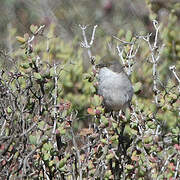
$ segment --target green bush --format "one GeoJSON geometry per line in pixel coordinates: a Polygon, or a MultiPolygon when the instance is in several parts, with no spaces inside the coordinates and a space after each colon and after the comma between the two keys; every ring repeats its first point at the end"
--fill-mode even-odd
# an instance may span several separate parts
{"type": "MultiPolygon", "coordinates": [[[[83,66],[89,58],[83,58],[83,54],[87,49],[77,46],[79,37],[75,38],[73,42],[66,42],[54,35],[54,25],[46,31],[44,26],[30,25],[30,33],[16,38],[21,47],[10,56],[3,51],[0,52],[3,57],[11,61],[11,68],[0,71],[0,111],[1,115],[0,122],[1,126],[0,133],[0,155],[1,159],[0,176],[4,179],[101,179],[179,179],[179,154],[180,150],[179,137],[179,104],[180,88],[178,70],[180,69],[179,58],[180,51],[178,35],[180,34],[177,27],[178,21],[176,14],[177,2],[169,17],[168,25],[163,28],[155,21],[151,24],[154,28],[152,35],[134,36],[132,32],[120,30],[116,39],[107,36],[105,41],[101,41],[101,48],[96,57],[90,57],[91,64],[88,70],[83,66]],[[109,114],[104,112],[102,104],[103,99],[96,94],[96,72],[94,68],[94,59],[96,64],[98,59],[106,54],[105,50],[106,42],[111,41],[113,47],[117,42],[117,38],[122,39],[118,43],[123,56],[118,59],[123,60],[125,67],[132,68],[131,77],[134,87],[134,93],[131,109],[127,111],[125,116],[115,113],[109,114]],[[157,40],[154,36],[158,31],[157,40]],[[161,50],[163,43],[165,47],[161,50]]],[[[94,43],[89,50],[93,52],[94,43]]],[[[97,29],[99,37],[102,33],[97,29]]]]}

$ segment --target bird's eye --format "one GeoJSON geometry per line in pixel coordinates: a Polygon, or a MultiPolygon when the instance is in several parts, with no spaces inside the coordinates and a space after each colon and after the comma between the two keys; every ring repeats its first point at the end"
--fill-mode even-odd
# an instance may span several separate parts
{"type": "Polygon", "coordinates": [[[98,64],[97,63],[96,68],[100,68],[107,67],[105,64],[99,63],[101,64],[98,64]]]}

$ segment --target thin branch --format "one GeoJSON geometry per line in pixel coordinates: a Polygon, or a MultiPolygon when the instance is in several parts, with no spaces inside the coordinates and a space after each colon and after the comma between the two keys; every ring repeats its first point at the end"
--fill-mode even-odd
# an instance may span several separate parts
{"type": "Polygon", "coordinates": [[[178,90],[180,94],[180,79],[176,73],[175,69],[176,71],[176,67],[177,66],[173,65],[169,67],[169,69],[173,74],[178,82],[179,86],[178,84],[178,90]]]}
{"type": "Polygon", "coordinates": [[[57,70],[57,66],[58,65],[54,64],[54,72],[55,74],[54,79],[55,83],[54,92],[55,90],[54,95],[54,123],[52,133],[52,137],[55,133],[57,121],[57,98],[58,94],[57,96],[58,88],[58,83],[57,70]]]}
{"type": "Polygon", "coordinates": [[[178,174],[179,168],[179,164],[180,162],[178,158],[175,170],[174,178],[175,180],[178,174]]]}
{"type": "Polygon", "coordinates": [[[158,75],[157,64],[159,60],[160,56],[161,53],[164,46],[163,44],[161,48],[160,47],[160,51],[158,51],[158,47],[157,44],[159,31],[160,27],[157,21],[155,20],[153,20],[153,25],[156,31],[155,33],[155,37],[153,47],[150,42],[150,38],[152,34],[151,33],[146,36],[139,36],[139,38],[140,38],[147,42],[148,45],[151,52],[151,58],[152,62],[151,62],[153,66],[153,74],[152,72],[153,80],[153,87],[154,97],[155,103],[158,108],[159,104],[159,96],[160,90],[159,90],[157,85],[158,83],[158,78],[159,80],[158,75]]]}
{"type": "Polygon", "coordinates": [[[91,42],[89,43],[91,47],[93,45],[95,34],[96,29],[98,26],[99,25],[95,25],[93,29],[92,37],[91,38],[91,42]]]}
{"type": "Polygon", "coordinates": [[[37,122],[35,123],[27,130],[20,135],[20,137],[21,137],[29,133],[37,124],[37,122]]]}
{"type": "Polygon", "coordinates": [[[80,29],[81,27],[83,37],[83,41],[81,42],[81,46],[87,49],[88,55],[90,60],[90,64],[91,62],[92,54],[90,49],[92,46],[94,42],[95,33],[97,26],[97,25],[94,26],[92,34],[90,43],[88,43],[85,30],[86,30],[87,26],[83,25],[79,25],[80,29]]]}

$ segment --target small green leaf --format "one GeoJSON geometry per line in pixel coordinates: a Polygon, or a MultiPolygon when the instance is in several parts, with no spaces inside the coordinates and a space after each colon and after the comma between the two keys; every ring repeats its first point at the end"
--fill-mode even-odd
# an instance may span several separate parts
{"type": "Polygon", "coordinates": [[[30,67],[29,63],[24,63],[20,65],[23,69],[28,69],[30,67]]]}
{"type": "Polygon", "coordinates": [[[93,100],[92,98],[92,103],[96,108],[96,106],[100,106],[102,102],[103,98],[102,97],[98,95],[94,95],[93,100]]]}
{"type": "Polygon", "coordinates": [[[118,125],[116,122],[114,122],[112,123],[113,129],[116,129],[118,125]]]}
{"type": "Polygon", "coordinates": [[[118,140],[118,135],[114,135],[111,137],[111,141],[115,141],[118,140]]]}
{"type": "Polygon", "coordinates": [[[103,139],[103,138],[99,141],[101,141],[101,143],[105,144],[109,144],[108,143],[107,139],[103,139]]]}
{"type": "Polygon", "coordinates": [[[127,31],[126,36],[126,41],[129,41],[127,42],[131,41],[132,36],[132,32],[131,31],[127,31]]]}
{"type": "Polygon", "coordinates": [[[137,135],[138,133],[138,131],[134,129],[131,129],[131,130],[130,134],[133,135],[137,135]]]}
{"type": "Polygon", "coordinates": [[[26,42],[25,38],[20,36],[16,36],[17,41],[23,44],[26,42]]]}
{"type": "Polygon", "coordinates": [[[36,34],[38,29],[38,26],[37,25],[33,25],[33,23],[30,27],[30,31],[34,34],[36,34]]]}
{"type": "Polygon", "coordinates": [[[50,151],[53,147],[50,143],[46,143],[43,145],[43,149],[47,151],[50,151]]]}
{"type": "Polygon", "coordinates": [[[44,73],[43,76],[44,78],[51,79],[50,72],[48,71],[44,73]]]}
{"type": "Polygon", "coordinates": [[[54,163],[54,161],[52,159],[51,162],[50,160],[48,164],[50,168],[51,167],[52,167],[54,163]]]}
{"type": "Polygon", "coordinates": [[[38,124],[38,128],[42,130],[44,130],[45,121],[44,123],[44,121],[40,121],[38,124]]]}
{"type": "Polygon", "coordinates": [[[30,143],[36,145],[37,143],[37,137],[32,135],[30,135],[29,138],[30,143]]]}
{"type": "Polygon", "coordinates": [[[108,178],[109,179],[112,174],[111,170],[107,170],[105,173],[105,178],[108,178]]]}
{"type": "Polygon", "coordinates": [[[86,73],[83,75],[83,79],[88,79],[92,76],[90,74],[86,73]]]}
{"type": "Polygon", "coordinates": [[[58,128],[60,135],[65,135],[66,133],[66,129],[64,127],[60,127],[58,128]]]}
{"type": "Polygon", "coordinates": [[[34,72],[34,78],[38,79],[39,80],[42,78],[40,74],[41,73],[38,73],[34,72]]]}
{"type": "Polygon", "coordinates": [[[152,136],[148,136],[143,138],[145,144],[147,144],[151,142],[152,142],[152,136]]]}
{"type": "Polygon", "coordinates": [[[100,121],[102,121],[100,122],[104,124],[104,126],[108,126],[109,122],[107,118],[104,116],[102,116],[100,121]]]}
{"type": "Polygon", "coordinates": [[[9,106],[7,109],[8,114],[9,114],[13,111],[12,110],[9,106]]]}
{"type": "Polygon", "coordinates": [[[137,82],[134,86],[134,92],[136,93],[140,91],[142,87],[142,83],[141,82],[137,82]]]}
{"type": "Polygon", "coordinates": [[[106,158],[108,161],[112,159],[114,158],[112,157],[116,156],[112,153],[111,153],[107,155],[106,158]]]}
{"type": "Polygon", "coordinates": [[[152,129],[155,129],[156,127],[155,123],[152,121],[148,121],[147,124],[148,127],[152,129]]]}
{"type": "Polygon", "coordinates": [[[49,72],[51,77],[54,77],[56,75],[54,69],[54,68],[53,66],[50,70],[50,72],[49,72]]]}
{"type": "Polygon", "coordinates": [[[43,158],[45,161],[49,160],[50,156],[50,154],[49,153],[45,153],[43,157],[43,158]]]}
{"type": "Polygon", "coordinates": [[[90,170],[94,168],[93,162],[91,161],[89,161],[88,166],[89,171],[90,170]]]}
{"type": "Polygon", "coordinates": [[[135,167],[134,166],[129,164],[127,166],[126,164],[126,169],[131,170],[135,167]]]}
{"type": "Polygon", "coordinates": [[[62,168],[65,164],[67,162],[67,158],[64,158],[60,160],[59,164],[59,168],[62,168]]]}

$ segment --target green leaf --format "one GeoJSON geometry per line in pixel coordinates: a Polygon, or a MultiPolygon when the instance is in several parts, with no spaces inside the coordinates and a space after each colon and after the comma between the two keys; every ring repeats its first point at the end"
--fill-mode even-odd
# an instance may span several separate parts
{"type": "Polygon", "coordinates": [[[148,121],[147,124],[148,127],[152,129],[155,129],[156,127],[155,123],[152,121],[148,121]]]}
{"type": "Polygon", "coordinates": [[[40,121],[38,124],[38,128],[42,130],[44,130],[45,122],[44,121],[40,121]]]}
{"type": "Polygon", "coordinates": [[[142,87],[142,83],[141,82],[137,82],[134,86],[134,92],[136,93],[140,91],[142,87]]]}
{"type": "Polygon", "coordinates": [[[105,178],[108,178],[109,179],[112,174],[111,170],[107,170],[105,173],[105,178]]]}
{"type": "Polygon", "coordinates": [[[45,153],[43,157],[44,160],[46,161],[50,159],[50,154],[49,153],[45,153]]]}
{"type": "Polygon", "coordinates": [[[104,125],[104,126],[108,126],[109,122],[107,118],[104,116],[102,116],[101,119],[101,123],[105,124],[104,125]]]}
{"type": "Polygon", "coordinates": [[[36,145],[37,143],[37,137],[32,135],[30,135],[29,138],[30,143],[36,145]]]}
{"type": "Polygon", "coordinates": [[[104,138],[100,139],[101,143],[105,144],[109,144],[108,143],[107,139],[102,139],[104,138]]]}
{"type": "Polygon", "coordinates": [[[143,138],[145,144],[147,144],[151,142],[152,142],[152,136],[148,136],[143,138]]]}
{"type": "Polygon", "coordinates": [[[43,149],[47,151],[50,151],[53,147],[50,143],[46,143],[43,145],[43,149]]]}
{"type": "Polygon", "coordinates": [[[127,31],[126,36],[126,41],[129,41],[127,42],[131,41],[132,36],[132,32],[131,31],[127,31]]]}
{"type": "Polygon", "coordinates": [[[39,80],[42,78],[40,74],[41,73],[38,73],[34,72],[34,78],[38,79],[39,80]]]}
{"type": "Polygon", "coordinates": [[[111,137],[111,141],[115,141],[118,140],[118,135],[114,135],[111,137]]]}
{"type": "Polygon", "coordinates": [[[29,63],[24,63],[20,65],[23,69],[28,69],[30,67],[29,63]]]}
{"type": "Polygon", "coordinates": [[[83,75],[83,79],[88,79],[92,76],[90,74],[86,73],[84,74],[83,75]]]}
{"type": "Polygon", "coordinates": [[[7,109],[8,114],[9,114],[13,111],[12,110],[9,106],[7,109]]]}
{"type": "Polygon", "coordinates": [[[107,155],[106,158],[109,162],[110,159],[113,159],[114,155],[115,154],[111,153],[107,155]]]}
{"type": "Polygon", "coordinates": [[[101,96],[97,95],[94,95],[93,99],[92,100],[92,104],[95,106],[100,106],[102,102],[102,100],[103,100],[101,96]]]}
{"type": "Polygon", "coordinates": [[[134,166],[129,164],[127,166],[126,164],[126,169],[131,170],[135,167],[134,166]]]}
{"type": "Polygon", "coordinates": [[[17,41],[23,44],[26,42],[25,38],[20,36],[16,36],[17,41]]]}
{"type": "Polygon", "coordinates": [[[64,127],[60,127],[58,128],[60,135],[65,135],[66,133],[66,129],[64,127]]]}
{"type": "Polygon", "coordinates": [[[67,162],[67,158],[64,158],[60,160],[59,164],[59,168],[62,168],[65,164],[67,162]]]}
{"type": "Polygon", "coordinates": [[[115,122],[112,123],[113,129],[116,129],[118,126],[119,125],[115,122]]]}
{"type": "Polygon", "coordinates": [[[134,129],[131,129],[130,134],[133,135],[137,135],[138,133],[138,131],[134,129]]]}
{"type": "Polygon", "coordinates": [[[50,168],[51,167],[52,167],[54,163],[54,161],[52,159],[51,162],[50,160],[48,164],[50,168]]]}
{"type": "Polygon", "coordinates": [[[34,34],[36,34],[38,29],[38,26],[37,25],[33,25],[33,23],[30,27],[30,31],[34,34]]]}
{"type": "Polygon", "coordinates": [[[43,76],[44,77],[48,79],[51,79],[50,72],[48,71],[44,73],[43,76]]]}
{"type": "Polygon", "coordinates": [[[50,72],[49,72],[51,77],[54,77],[56,75],[54,67],[53,66],[50,70],[50,72]]]}

